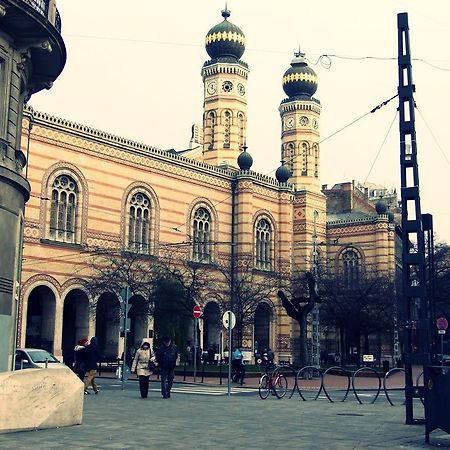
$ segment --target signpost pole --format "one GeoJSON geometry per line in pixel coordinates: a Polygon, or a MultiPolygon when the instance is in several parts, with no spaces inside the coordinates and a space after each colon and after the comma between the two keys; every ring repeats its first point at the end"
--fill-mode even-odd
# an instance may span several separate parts
{"type": "Polygon", "coordinates": [[[196,374],[197,356],[197,323],[198,319],[194,317],[194,366],[193,381],[196,382],[196,374]]]}
{"type": "Polygon", "coordinates": [[[228,356],[228,396],[232,395],[231,394],[231,371],[232,351],[232,325],[231,327],[232,322],[231,311],[228,311],[228,322],[229,338],[228,349],[229,347],[228,356]]]}
{"type": "Polygon", "coordinates": [[[126,287],[125,290],[125,300],[124,298],[125,303],[123,323],[124,337],[124,347],[122,364],[121,383],[121,390],[123,391],[125,387],[125,376],[126,366],[127,344],[127,328],[128,306],[128,302],[129,294],[128,287],[126,287]]]}

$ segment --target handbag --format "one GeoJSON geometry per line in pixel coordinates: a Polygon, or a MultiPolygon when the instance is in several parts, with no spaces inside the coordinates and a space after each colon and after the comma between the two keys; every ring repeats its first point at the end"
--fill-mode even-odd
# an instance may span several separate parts
{"type": "Polygon", "coordinates": [[[148,369],[153,372],[154,370],[155,372],[156,366],[156,365],[153,361],[149,361],[148,365],[148,369]]]}

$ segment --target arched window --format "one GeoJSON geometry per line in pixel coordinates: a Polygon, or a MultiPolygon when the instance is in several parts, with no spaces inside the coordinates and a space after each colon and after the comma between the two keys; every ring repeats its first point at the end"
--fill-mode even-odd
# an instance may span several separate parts
{"type": "Polygon", "coordinates": [[[209,149],[212,149],[214,145],[215,137],[215,132],[216,120],[215,113],[212,111],[208,114],[207,119],[207,125],[210,129],[210,136],[209,149]]]}
{"type": "Polygon", "coordinates": [[[294,143],[289,143],[287,144],[286,157],[285,155],[286,164],[292,174],[294,170],[295,151],[295,147],[294,143]]]}
{"type": "Polygon", "coordinates": [[[318,177],[319,175],[319,149],[317,144],[313,144],[314,158],[314,173],[315,177],[318,177]]]}
{"type": "Polygon", "coordinates": [[[211,216],[207,209],[203,207],[199,207],[195,212],[193,220],[193,260],[201,262],[210,262],[211,260],[210,248],[211,234],[211,216]]]}
{"type": "Polygon", "coordinates": [[[302,175],[307,175],[307,164],[308,148],[308,144],[304,142],[303,144],[302,142],[302,175]]]}
{"type": "Polygon", "coordinates": [[[272,232],[270,224],[266,219],[262,219],[257,222],[255,233],[256,233],[256,268],[263,270],[271,270],[271,252],[272,232]]]}
{"type": "Polygon", "coordinates": [[[349,288],[357,284],[359,280],[360,263],[359,256],[357,252],[353,250],[348,250],[343,254],[342,259],[342,265],[344,281],[349,288]]]}
{"type": "Polygon", "coordinates": [[[229,149],[230,145],[230,138],[231,118],[231,114],[229,111],[225,111],[224,116],[224,147],[229,149]]]}
{"type": "Polygon", "coordinates": [[[239,113],[238,116],[239,136],[239,145],[241,148],[244,144],[245,146],[245,117],[243,113],[239,113]]]}
{"type": "Polygon", "coordinates": [[[50,221],[50,238],[65,242],[74,243],[76,239],[77,209],[78,205],[77,201],[79,192],[77,185],[73,178],[67,175],[59,175],[54,181],[52,185],[51,198],[50,221]]]}
{"type": "Polygon", "coordinates": [[[148,196],[141,192],[136,192],[131,198],[128,205],[129,211],[128,240],[128,249],[133,252],[138,253],[149,253],[149,247],[150,211],[150,201],[148,196]]]}

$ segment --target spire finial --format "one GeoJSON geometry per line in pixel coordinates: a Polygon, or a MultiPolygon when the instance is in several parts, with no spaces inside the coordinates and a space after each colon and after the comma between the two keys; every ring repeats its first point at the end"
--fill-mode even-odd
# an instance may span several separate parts
{"type": "Polygon", "coordinates": [[[301,46],[299,42],[298,52],[294,52],[294,54],[296,58],[304,58],[305,55],[306,54],[301,51],[301,46]]]}
{"type": "Polygon", "coordinates": [[[246,152],[248,147],[246,143],[246,140],[245,140],[243,145],[242,148],[244,152],[246,152]]]}
{"type": "Polygon", "coordinates": [[[229,16],[230,18],[230,11],[228,9],[227,4],[227,0],[225,2],[225,9],[221,12],[222,14],[222,16],[226,21],[229,16]]]}

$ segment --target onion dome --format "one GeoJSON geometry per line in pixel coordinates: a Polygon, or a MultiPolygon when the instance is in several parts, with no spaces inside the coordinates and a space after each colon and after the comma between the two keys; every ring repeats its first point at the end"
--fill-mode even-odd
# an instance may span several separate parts
{"type": "Polygon", "coordinates": [[[253,159],[251,155],[246,151],[248,146],[244,145],[243,148],[243,152],[241,152],[237,159],[237,161],[238,165],[241,170],[250,170],[251,167],[253,163],[253,159]]]}
{"type": "Polygon", "coordinates": [[[389,223],[393,223],[395,218],[394,216],[394,212],[390,210],[389,210],[387,214],[388,215],[388,219],[389,223]]]}
{"type": "Polygon", "coordinates": [[[387,214],[388,210],[388,208],[386,202],[380,199],[375,205],[376,212],[380,215],[383,214],[387,214]]]}
{"type": "Polygon", "coordinates": [[[318,81],[316,73],[307,64],[304,53],[299,52],[295,54],[295,58],[291,61],[291,67],[287,70],[283,76],[283,89],[287,96],[290,97],[304,96],[311,97],[316,92],[318,85],[318,81]]]}
{"type": "Polygon", "coordinates": [[[281,166],[277,168],[275,175],[275,176],[279,183],[286,183],[291,176],[291,172],[287,166],[285,164],[284,160],[281,161],[281,166]]]}
{"type": "Polygon", "coordinates": [[[224,57],[232,57],[238,59],[242,56],[245,50],[245,36],[239,27],[233,24],[227,20],[230,15],[230,11],[226,9],[222,11],[223,21],[210,29],[206,36],[205,41],[206,50],[209,56],[213,59],[224,57]]]}

